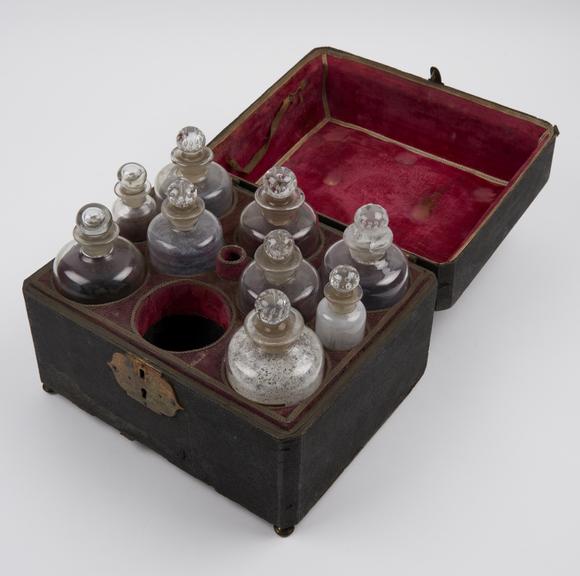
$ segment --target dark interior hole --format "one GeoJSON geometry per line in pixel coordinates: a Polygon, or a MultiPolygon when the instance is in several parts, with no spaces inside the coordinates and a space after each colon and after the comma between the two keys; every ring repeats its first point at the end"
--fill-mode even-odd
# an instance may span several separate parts
{"type": "Polygon", "coordinates": [[[201,348],[210,345],[221,337],[225,331],[222,326],[211,320],[199,315],[174,314],[163,317],[148,328],[144,335],[145,339],[159,348],[172,351],[184,351],[201,348]]]}
{"type": "Polygon", "coordinates": [[[226,252],[225,259],[226,260],[230,262],[234,262],[239,260],[241,256],[238,252],[232,251],[227,253],[226,252]]]}
{"type": "Polygon", "coordinates": [[[141,395],[143,399],[146,399],[147,397],[147,390],[145,388],[141,388],[141,395]]]}

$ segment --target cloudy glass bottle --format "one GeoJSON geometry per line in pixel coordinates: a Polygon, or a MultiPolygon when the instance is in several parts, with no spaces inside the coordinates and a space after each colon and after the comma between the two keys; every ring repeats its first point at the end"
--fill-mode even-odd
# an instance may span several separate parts
{"type": "Polygon", "coordinates": [[[172,181],[179,177],[185,178],[196,186],[198,194],[204,202],[207,210],[219,218],[231,209],[233,202],[233,191],[231,178],[225,169],[213,161],[213,152],[206,144],[205,136],[202,131],[195,127],[189,126],[182,129],[178,134],[176,140],[176,145],[171,154],[171,163],[165,166],[159,173],[155,181],[155,195],[159,207],[167,195],[168,188],[172,181]]]}
{"type": "Polygon", "coordinates": [[[358,271],[363,295],[362,301],[368,311],[391,306],[401,299],[407,289],[409,281],[409,271],[407,259],[400,249],[393,242],[393,234],[388,225],[388,216],[386,210],[378,204],[365,204],[356,211],[353,223],[344,231],[343,239],[332,245],[327,251],[324,258],[324,267],[327,274],[338,265],[351,265],[358,271]]]}
{"type": "Polygon", "coordinates": [[[101,204],[92,203],[84,206],[78,212],[73,233],[74,240],[64,246],[55,259],[53,265],[53,277],[55,287],[68,298],[86,304],[102,304],[123,298],[129,295],[142,285],[146,276],[146,266],[143,256],[131,242],[119,236],[119,228],[112,218],[110,211],[101,204]]]}
{"type": "Polygon", "coordinates": [[[358,272],[354,267],[347,265],[339,265],[330,272],[329,281],[324,290],[325,296],[318,305],[316,319],[316,333],[327,350],[346,351],[360,344],[364,336],[366,323],[366,310],[361,301],[363,292],[359,285],[360,279],[358,272]]]}
{"type": "Polygon", "coordinates": [[[267,234],[262,245],[255,252],[254,261],[245,270],[240,280],[239,295],[240,308],[245,315],[254,308],[255,301],[259,294],[269,288],[276,288],[284,292],[288,297],[292,306],[298,310],[307,321],[315,315],[320,288],[320,284],[317,271],[308,262],[304,260],[300,251],[296,246],[290,233],[283,229],[276,229],[267,234]]]}
{"type": "Polygon", "coordinates": [[[162,202],[161,213],[154,218],[148,229],[148,245],[150,261],[154,270],[170,275],[187,276],[197,274],[215,269],[217,255],[223,244],[223,235],[221,226],[217,218],[205,209],[203,200],[197,195],[196,187],[184,178],[178,178],[169,185],[166,199],[162,202]]]}
{"type": "Polygon", "coordinates": [[[246,316],[243,327],[234,334],[228,346],[226,362],[226,371],[229,383],[240,394],[251,401],[268,405],[292,405],[304,400],[314,393],[321,386],[324,370],[324,355],[322,346],[316,334],[306,326],[300,313],[291,307],[288,297],[281,290],[269,289],[260,294],[256,300],[254,309],[246,316]]]}
{"type": "Polygon", "coordinates": [[[151,194],[151,186],[148,180],[145,168],[138,163],[127,163],[119,168],[117,182],[114,189],[117,198],[112,207],[113,218],[119,227],[121,236],[133,242],[141,242],[147,240],[147,229],[151,221],[158,212],[156,203],[151,194]]]}
{"type": "Polygon", "coordinates": [[[261,244],[268,233],[275,229],[282,228],[288,231],[306,259],[311,257],[320,246],[321,239],[317,216],[313,209],[306,203],[304,193],[298,186],[296,176],[288,167],[274,166],[262,176],[262,183],[255,192],[254,200],[242,211],[238,233],[238,241],[251,256],[261,244]]]}

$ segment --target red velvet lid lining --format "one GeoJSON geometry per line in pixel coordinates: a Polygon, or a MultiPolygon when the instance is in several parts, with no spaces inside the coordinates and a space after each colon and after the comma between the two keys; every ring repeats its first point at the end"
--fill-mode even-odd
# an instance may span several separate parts
{"type": "Polygon", "coordinates": [[[275,163],[283,163],[294,170],[308,201],[318,213],[345,225],[351,222],[355,210],[364,203],[377,202],[387,208],[397,244],[409,252],[438,263],[451,261],[541,147],[550,125],[515,112],[511,113],[473,98],[456,94],[389,69],[346,55],[330,53],[315,55],[300,66],[262,101],[229,128],[214,146],[215,158],[233,174],[254,183],[275,163]]]}

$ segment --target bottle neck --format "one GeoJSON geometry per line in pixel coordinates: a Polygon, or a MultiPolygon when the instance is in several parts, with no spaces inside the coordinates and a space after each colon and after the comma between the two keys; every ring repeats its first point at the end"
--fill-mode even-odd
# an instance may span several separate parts
{"type": "Polygon", "coordinates": [[[114,192],[125,205],[131,208],[138,208],[146,202],[147,198],[151,191],[151,186],[147,180],[141,190],[133,190],[124,187],[122,182],[117,182],[114,189],[114,192]]]}
{"type": "Polygon", "coordinates": [[[106,257],[112,254],[114,247],[114,241],[108,244],[104,244],[100,246],[90,245],[80,245],[80,250],[83,255],[84,256],[91,259],[98,259],[106,257]]]}
{"type": "Polygon", "coordinates": [[[355,289],[348,292],[339,292],[329,283],[325,285],[324,291],[324,295],[332,311],[338,314],[347,314],[353,312],[362,298],[363,294],[362,288],[358,285],[355,289]]]}
{"type": "Polygon", "coordinates": [[[194,184],[202,181],[206,178],[209,167],[213,160],[213,153],[210,148],[205,147],[197,152],[191,153],[186,152],[176,147],[172,152],[171,157],[172,161],[179,169],[184,178],[185,178],[194,184]]]}
{"type": "Polygon", "coordinates": [[[282,260],[275,260],[268,256],[263,244],[256,250],[254,257],[256,265],[262,270],[267,281],[276,286],[281,286],[294,278],[302,262],[302,255],[299,249],[294,245],[288,257],[282,260]]]}
{"type": "Polygon", "coordinates": [[[246,318],[244,324],[244,328],[249,338],[258,346],[271,353],[284,353],[299,338],[303,331],[304,327],[304,321],[301,315],[292,308],[288,318],[277,324],[267,324],[261,321],[256,311],[250,312],[246,318]]]}

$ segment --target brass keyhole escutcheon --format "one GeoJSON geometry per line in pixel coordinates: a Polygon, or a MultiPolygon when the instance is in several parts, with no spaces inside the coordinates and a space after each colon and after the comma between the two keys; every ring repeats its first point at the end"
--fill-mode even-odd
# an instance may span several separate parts
{"type": "Polygon", "coordinates": [[[112,371],[119,386],[132,398],[155,413],[173,418],[178,411],[183,409],[179,404],[172,386],[164,379],[159,371],[134,355],[116,352],[108,364],[112,371]]]}

